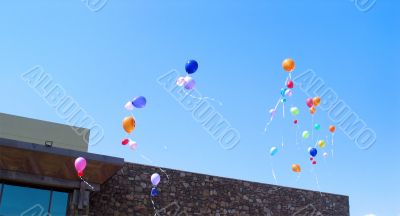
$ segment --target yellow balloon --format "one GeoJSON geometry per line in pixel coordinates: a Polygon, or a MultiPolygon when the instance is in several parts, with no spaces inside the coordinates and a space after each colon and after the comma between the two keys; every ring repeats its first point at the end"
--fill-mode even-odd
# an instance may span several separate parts
{"type": "Polygon", "coordinates": [[[300,165],[296,164],[292,164],[292,171],[297,173],[301,172],[301,168],[300,165]]]}
{"type": "Polygon", "coordinates": [[[318,141],[318,145],[320,148],[324,148],[326,145],[326,144],[324,140],[320,140],[318,141]]]}
{"type": "Polygon", "coordinates": [[[284,70],[290,73],[291,72],[295,69],[295,63],[293,59],[288,58],[286,59],[282,62],[282,66],[284,70]]]}
{"type": "Polygon", "coordinates": [[[123,120],[122,124],[123,128],[128,134],[132,133],[132,132],[135,128],[136,124],[135,120],[133,116],[128,116],[130,117],[125,117],[123,120]]]}

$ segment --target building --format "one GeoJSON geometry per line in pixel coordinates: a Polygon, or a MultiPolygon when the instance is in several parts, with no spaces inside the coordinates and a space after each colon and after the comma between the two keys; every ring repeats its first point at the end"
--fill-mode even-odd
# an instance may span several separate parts
{"type": "Polygon", "coordinates": [[[150,175],[155,172],[162,173],[160,168],[124,162],[122,158],[93,154],[87,152],[88,147],[87,142],[90,132],[86,129],[74,127],[4,114],[0,114],[0,216],[88,215],[171,215],[324,215],[344,216],[349,214],[349,204],[347,196],[331,194],[218,177],[168,169],[164,169],[168,175],[170,180],[164,177],[159,187],[160,195],[154,198],[154,206],[150,198],[150,191],[152,187],[149,183],[150,175]],[[85,157],[88,163],[85,173],[85,179],[93,188],[89,187],[78,177],[74,168],[74,160],[78,157],[85,157]]]}

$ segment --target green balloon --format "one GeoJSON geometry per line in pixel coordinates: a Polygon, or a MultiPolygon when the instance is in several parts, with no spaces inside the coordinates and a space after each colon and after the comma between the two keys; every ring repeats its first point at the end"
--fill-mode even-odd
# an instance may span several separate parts
{"type": "Polygon", "coordinates": [[[304,139],[308,138],[310,134],[308,131],[303,131],[302,136],[304,139]]]}
{"type": "Polygon", "coordinates": [[[290,112],[293,114],[291,115],[295,115],[294,116],[299,114],[299,109],[296,107],[291,107],[290,112]]]}
{"type": "Polygon", "coordinates": [[[315,124],[314,127],[317,131],[318,130],[320,129],[320,125],[319,124],[315,124]]]}

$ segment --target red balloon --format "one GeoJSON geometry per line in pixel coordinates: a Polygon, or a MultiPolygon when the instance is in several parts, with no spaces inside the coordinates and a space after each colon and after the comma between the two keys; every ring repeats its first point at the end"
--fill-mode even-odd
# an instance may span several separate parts
{"type": "Polygon", "coordinates": [[[307,98],[306,101],[307,106],[311,108],[313,105],[313,99],[311,98],[307,98]]]}
{"type": "Polygon", "coordinates": [[[294,120],[294,124],[297,124],[298,122],[298,120],[294,120]]]}
{"type": "Polygon", "coordinates": [[[312,157],[310,157],[310,160],[313,161],[315,159],[312,157]]]}
{"type": "Polygon", "coordinates": [[[121,145],[127,145],[129,143],[129,139],[123,139],[121,143],[123,144],[121,145]]]}
{"type": "Polygon", "coordinates": [[[287,87],[291,89],[294,87],[294,84],[292,80],[288,80],[286,84],[287,87]]]}
{"type": "Polygon", "coordinates": [[[317,163],[314,159],[314,161],[312,161],[312,164],[315,165],[317,163]]]}

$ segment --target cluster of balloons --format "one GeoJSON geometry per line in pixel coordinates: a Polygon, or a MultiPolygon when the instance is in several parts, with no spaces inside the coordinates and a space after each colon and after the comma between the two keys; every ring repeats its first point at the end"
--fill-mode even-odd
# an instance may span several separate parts
{"type": "Polygon", "coordinates": [[[179,86],[183,86],[185,89],[190,90],[194,89],[196,84],[195,80],[189,75],[192,74],[196,72],[198,68],[198,62],[195,60],[190,60],[186,63],[185,68],[185,69],[188,74],[188,75],[183,77],[183,76],[178,78],[176,82],[177,85],[179,86]]]}
{"type": "MultiPolygon", "coordinates": [[[[283,106],[283,118],[284,116],[284,104],[287,100],[287,98],[292,96],[293,94],[294,83],[291,79],[291,74],[295,68],[295,64],[294,60],[290,58],[283,59],[282,66],[283,70],[288,73],[288,77],[285,82],[285,87],[280,89],[280,98],[274,108],[269,110],[271,118],[267,126],[269,125],[276,113],[277,108],[281,103],[283,106]]],[[[322,139],[316,141],[315,147],[311,147],[307,150],[310,156],[310,160],[313,165],[317,164],[316,158],[318,154],[318,146],[321,150],[326,147],[326,141],[322,139]]],[[[321,103],[321,98],[317,96],[315,97],[306,99],[306,104],[309,109],[311,115],[315,114],[317,108],[321,103]]],[[[296,106],[292,106],[290,109],[290,113],[296,118],[300,113],[300,109],[296,106]]],[[[313,131],[304,130],[300,135],[304,139],[308,139],[313,131]]],[[[276,146],[271,147],[269,152],[270,156],[274,156],[278,154],[279,150],[276,146]]],[[[292,164],[292,171],[297,173],[301,172],[301,168],[299,164],[292,164]]],[[[317,123],[313,124],[313,130],[317,131],[321,130],[321,125],[317,123]]],[[[335,131],[335,126],[329,125],[329,130],[332,134],[332,145],[333,143],[333,134],[335,131]]],[[[299,122],[298,119],[294,119],[293,122],[296,126],[299,122]]],[[[325,158],[328,157],[328,153],[325,152],[321,155],[325,158]]],[[[297,131],[296,134],[297,137],[297,131]]]]}
{"type": "MultiPolygon", "coordinates": [[[[147,102],[146,98],[142,96],[137,96],[139,97],[135,97],[132,101],[128,101],[125,105],[124,107],[129,111],[135,110],[133,109],[135,108],[143,108],[146,106],[147,102]]],[[[136,126],[136,121],[132,114],[129,116],[125,117],[122,122],[122,126],[124,130],[128,135],[132,133],[135,130],[136,126]]],[[[128,138],[124,138],[121,143],[123,145],[129,145],[132,150],[135,150],[137,147],[137,143],[134,141],[128,138]]]]}
{"type": "Polygon", "coordinates": [[[150,197],[154,197],[159,195],[159,193],[157,189],[157,187],[160,182],[161,178],[159,174],[157,173],[153,173],[155,174],[152,174],[151,178],[151,182],[153,187],[152,187],[150,195],[152,196],[150,197]]]}
{"type": "Polygon", "coordinates": [[[313,115],[316,111],[316,107],[319,105],[321,101],[320,97],[317,96],[313,98],[307,98],[306,100],[306,104],[309,108],[310,114],[312,114],[313,115]]]}

